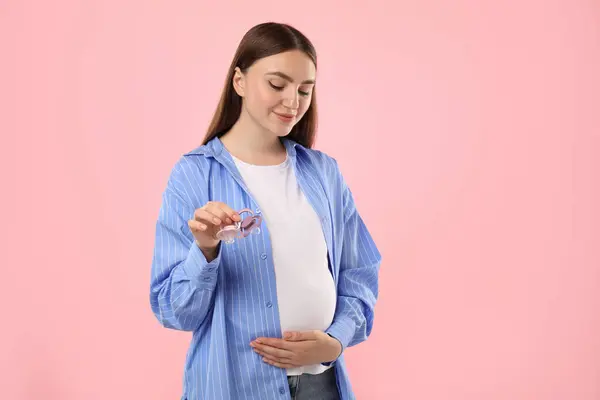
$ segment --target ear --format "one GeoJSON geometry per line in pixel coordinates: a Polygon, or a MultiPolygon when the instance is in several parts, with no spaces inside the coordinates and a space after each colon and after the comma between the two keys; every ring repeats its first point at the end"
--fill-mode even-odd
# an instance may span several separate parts
{"type": "Polygon", "coordinates": [[[245,76],[242,72],[239,67],[236,67],[234,71],[232,83],[233,87],[236,92],[240,97],[244,97],[245,80],[245,76]]]}

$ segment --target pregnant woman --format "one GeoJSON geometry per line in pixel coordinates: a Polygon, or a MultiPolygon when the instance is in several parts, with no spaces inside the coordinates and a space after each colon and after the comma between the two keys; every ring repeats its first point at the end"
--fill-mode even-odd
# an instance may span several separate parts
{"type": "Polygon", "coordinates": [[[313,147],[317,118],[315,85],[317,66],[316,52],[310,41],[296,29],[286,24],[264,23],[251,28],[242,39],[232,61],[218,106],[205,138],[199,147],[183,155],[172,170],[165,189],[156,227],[155,245],[151,274],[150,302],[153,312],[165,328],[194,332],[185,363],[182,400],[354,399],[343,356],[345,349],[366,340],[372,330],[381,256],[356,208],[352,195],[334,159],[313,147]]]}

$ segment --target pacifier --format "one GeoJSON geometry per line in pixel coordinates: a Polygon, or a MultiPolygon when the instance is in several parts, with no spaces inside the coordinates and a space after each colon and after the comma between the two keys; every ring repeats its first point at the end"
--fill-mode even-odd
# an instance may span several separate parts
{"type": "Polygon", "coordinates": [[[221,240],[228,244],[234,243],[236,238],[244,238],[250,235],[251,233],[256,234],[260,234],[260,225],[262,221],[262,217],[260,215],[256,215],[249,209],[244,209],[237,212],[242,218],[242,220],[231,225],[225,226],[218,231],[216,235],[217,239],[221,240]],[[241,215],[246,213],[249,213],[245,218],[241,215]]]}

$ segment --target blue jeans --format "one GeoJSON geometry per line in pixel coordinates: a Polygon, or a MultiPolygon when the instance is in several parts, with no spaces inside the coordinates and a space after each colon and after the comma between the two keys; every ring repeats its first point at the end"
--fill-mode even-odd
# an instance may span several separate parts
{"type": "Polygon", "coordinates": [[[314,375],[308,374],[304,374],[296,376],[288,376],[288,382],[292,400],[340,400],[336,382],[335,368],[331,367],[323,373],[314,375]]]}

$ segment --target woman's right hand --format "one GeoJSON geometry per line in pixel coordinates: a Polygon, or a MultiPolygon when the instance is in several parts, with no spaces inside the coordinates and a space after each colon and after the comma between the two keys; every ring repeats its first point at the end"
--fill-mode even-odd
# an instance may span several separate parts
{"type": "Polygon", "coordinates": [[[214,201],[210,201],[200,208],[195,210],[193,219],[188,221],[188,225],[196,241],[196,243],[205,255],[209,255],[214,254],[217,247],[220,241],[216,236],[217,233],[223,226],[228,225],[241,221],[240,215],[226,204],[221,202],[214,201]]]}

